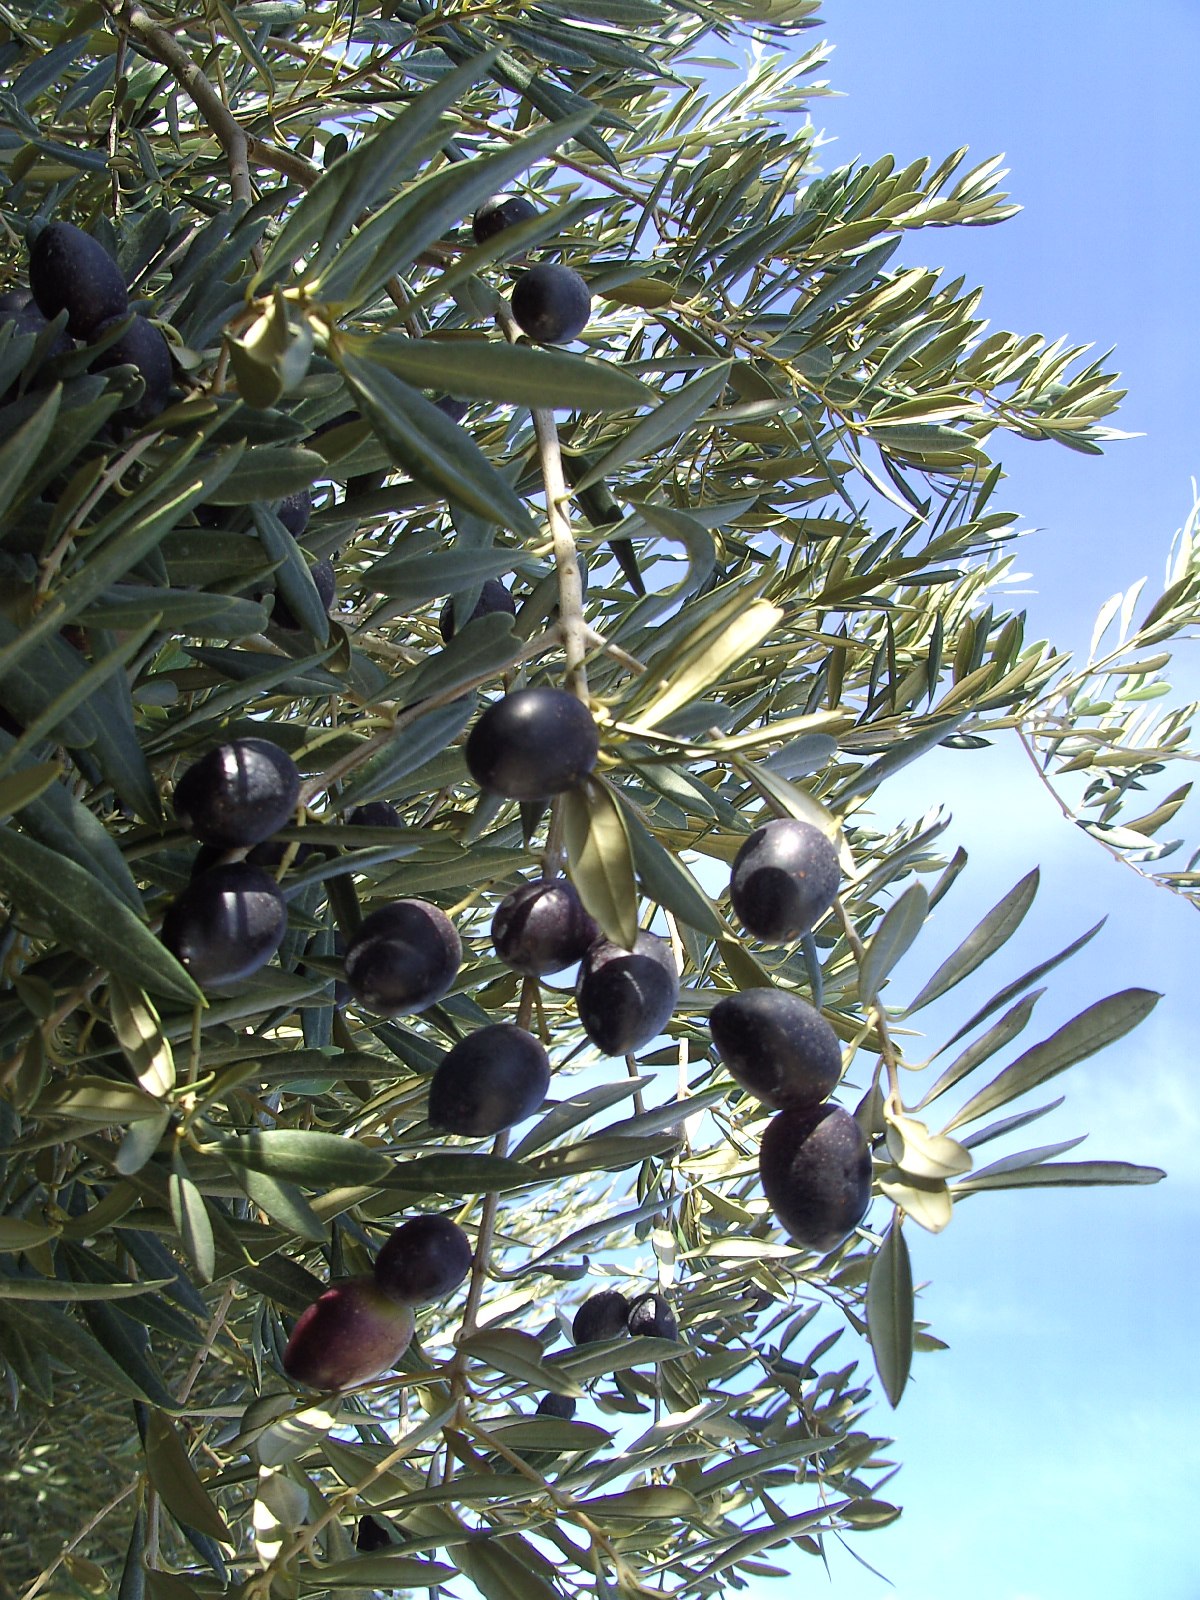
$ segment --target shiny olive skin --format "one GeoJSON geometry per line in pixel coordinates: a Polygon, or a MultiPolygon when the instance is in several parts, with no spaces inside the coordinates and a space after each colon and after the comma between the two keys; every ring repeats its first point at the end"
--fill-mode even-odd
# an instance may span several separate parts
{"type": "Polygon", "coordinates": [[[775,1109],[814,1106],[834,1091],[842,1073],[841,1046],[833,1029],[820,1012],[792,992],[771,988],[756,988],[726,996],[715,1005],[709,1015],[709,1028],[723,1063],[735,1080],[763,1103],[775,1109]]]}
{"type": "Polygon", "coordinates": [[[412,1307],[387,1295],[367,1274],[332,1287],[302,1313],[288,1341],[281,1364],[289,1378],[321,1390],[338,1390],[369,1381],[391,1369],[409,1344],[415,1327],[412,1307]]]}
{"type": "Polygon", "coordinates": [[[580,335],[590,318],[592,305],[591,294],[584,279],[571,268],[556,263],[542,263],[530,269],[518,278],[512,291],[511,306],[514,320],[531,340],[544,344],[569,343],[580,335]]]}
{"type": "Polygon", "coordinates": [[[193,878],[186,889],[172,902],[163,919],[161,939],[202,989],[242,981],[266,964],[278,949],[287,927],[287,904],[273,877],[258,867],[242,862],[213,868],[193,878]]]}
{"type": "Polygon", "coordinates": [[[465,759],[471,776],[480,787],[498,796],[519,801],[543,801],[580,783],[594,769],[599,751],[599,734],[590,711],[578,698],[564,690],[551,687],[518,689],[491,704],[476,721],[466,742],[465,759]]]}
{"type": "Polygon", "coordinates": [[[770,1121],[760,1143],[760,1175],[765,1196],[776,1219],[796,1242],[822,1255],[838,1247],[864,1218],[871,1200],[872,1165],[868,1144],[856,1120],[840,1106],[825,1104],[812,1109],[779,1111],[770,1121]]]}
{"type": "Polygon", "coordinates": [[[438,908],[421,900],[405,899],[381,907],[367,916],[345,950],[344,963],[346,982],[354,998],[367,1009],[385,1016],[420,1012],[443,997],[452,986],[462,961],[462,946],[452,921],[438,908]]]}
{"type": "Polygon", "coordinates": [[[430,1084],[428,1114],[431,1126],[462,1136],[484,1137],[499,1133],[535,1113],[543,1103],[550,1084],[550,1063],[544,1047],[531,1034],[513,1024],[499,1023],[482,1027],[458,1042],[439,1062],[430,1084]]]}
{"type": "Polygon", "coordinates": [[[581,960],[589,947],[602,935],[599,926],[585,909],[575,888],[566,878],[536,880],[519,886],[502,899],[493,916],[490,935],[497,955],[505,964],[524,975],[538,977],[561,971],[581,960]]]}
{"type": "Polygon", "coordinates": [[[90,340],[104,323],[128,313],[128,291],[118,263],[107,249],[97,240],[70,223],[54,222],[41,229],[30,250],[30,285],[33,297],[48,320],[64,309],[68,312],[68,332],[76,338],[90,340]]]}
{"type": "Polygon", "coordinates": [[[748,933],[768,943],[787,943],[810,931],[834,902],[842,874],[835,845],[822,831],[810,824],[789,818],[774,820],[753,831],[736,854],[731,876],[730,893],[734,910],[748,933]]]}
{"type": "MultiPolygon", "coordinates": [[[[479,598],[466,620],[466,624],[482,616],[500,612],[516,616],[516,603],[504,583],[499,578],[491,578],[484,581],[479,598]]],[[[444,603],[439,616],[439,631],[444,643],[449,643],[457,631],[454,618],[454,602],[452,596],[444,603]]]]}
{"type": "Polygon", "coordinates": [[[678,1324],[673,1311],[665,1296],[657,1292],[650,1292],[635,1298],[630,1304],[628,1318],[628,1331],[635,1336],[650,1336],[670,1340],[678,1339],[678,1324]]]}
{"type": "Polygon", "coordinates": [[[617,1290],[602,1290],[590,1295],[579,1307],[575,1314],[572,1325],[572,1337],[576,1345],[614,1338],[627,1331],[629,1304],[625,1296],[617,1290]]]}
{"type": "Polygon", "coordinates": [[[538,216],[537,208],[524,196],[509,194],[497,194],[484,201],[476,211],[472,221],[472,233],[477,244],[481,244],[508,228],[538,216]]]}
{"type": "MultiPolygon", "coordinates": [[[[168,405],[173,379],[173,371],[169,345],[160,330],[144,316],[136,314],[126,329],[94,359],[93,365],[96,370],[128,365],[134,367],[143,380],[143,393],[120,412],[123,419],[139,426],[152,420],[168,405]]],[[[104,321],[94,330],[92,338],[97,341],[124,319],[124,315],[104,321]]]]}
{"type": "Polygon", "coordinates": [[[597,941],[584,953],[576,983],[576,1001],[580,1021],[590,1040],[606,1055],[623,1055],[635,1051],[661,1033],[672,1015],[679,994],[679,975],[668,943],[657,936],[640,930],[632,952],[604,938],[597,941]]]}
{"type": "Polygon", "coordinates": [[[472,1267],[473,1251],[468,1235],[450,1218],[435,1212],[412,1217],[397,1227],[381,1248],[374,1262],[375,1282],[392,1297],[413,1305],[423,1304],[446,1297],[463,1282],[472,1267]]]}
{"type": "Polygon", "coordinates": [[[174,810],[181,824],[203,843],[226,849],[249,847],[266,839],[290,820],[299,799],[300,777],[294,762],[278,745],[262,738],[235,739],[215,748],[188,767],[176,785],[173,796],[174,810]]]}

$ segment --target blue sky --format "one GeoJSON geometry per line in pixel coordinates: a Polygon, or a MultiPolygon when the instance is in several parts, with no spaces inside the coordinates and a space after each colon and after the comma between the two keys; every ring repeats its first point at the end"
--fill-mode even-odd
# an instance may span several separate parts
{"type": "MultiPolygon", "coordinates": [[[[1199,1464],[1195,1241],[1200,1215],[1200,1079],[1193,1042],[1196,913],[1117,864],[1059,816],[1017,751],[1001,748],[981,759],[940,752],[886,791],[886,804],[911,815],[944,801],[972,863],[894,984],[898,999],[910,995],[1004,890],[1040,861],[1043,889],[1019,936],[979,980],[923,1014],[935,1045],[988,994],[1108,913],[1108,926],[1086,951],[1056,975],[1027,1038],[1032,1043],[1099,996],[1136,984],[1166,995],[1144,1028],[1057,1082],[1069,1103],[1030,1131],[1029,1144],[1090,1131],[1081,1154],[1165,1166],[1170,1178],[1155,1188],[981,1195],[964,1204],[938,1239],[911,1229],[923,1314],[952,1350],[921,1358],[898,1413],[881,1403],[873,1425],[894,1435],[902,1472],[889,1488],[906,1513],[894,1527],[854,1543],[896,1585],[893,1589],[835,1550],[831,1582],[808,1560],[796,1568],[806,1594],[834,1593],[838,1600],[1050,1600],[1078,1596],[1093,1600],[1196,1600],[1200,1586],[1192,1529],[1199,1464]]],[[[1158,583],[1171,535],[1188,514],[1200,465],[1196,388],[1200,357],[1195,268],[1200,242],[1200,136],[1195,117],[1200,7],[1164,0],[1135,10],[1114,0],[966,5],[957,0],[826,0],[824,35],[836,46],[828,76],[843,98],[814,104],[814,122],[833,137],[824,165],[893,152],[900,162],[968,144],[977,161],[1004,151],[1021,215],[997,228],[928,231],[905,244],[905,263],[945,266],[986,287],[983,311],[999,327],[1111,347],[1131,394],[1115,424],[1144,436],[1114,446],[1098,461],[1046,445],[1006,445],[1006,501],[1035,532],[1020,547],[1033,634],[1082,650],[1103,599],[1147,572],[1158,583]]],[[[1192,696],[1200,686],[1200,650],[1179,653],[1192,696]]]]}

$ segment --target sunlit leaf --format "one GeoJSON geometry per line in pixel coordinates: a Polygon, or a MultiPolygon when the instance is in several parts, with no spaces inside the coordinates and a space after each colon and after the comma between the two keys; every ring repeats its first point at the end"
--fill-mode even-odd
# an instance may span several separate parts
{"type": "Polygon", "coordinates": [[[897,1215],[888,1231],[872,1265],[867,1291],[866,1308],[869,1335],[879,1377],[890,1403],[898,1406],[908,1379],[913,1349],[914,1323],[914,1300],[912,1276],[907,1244],[897,1215]]]}

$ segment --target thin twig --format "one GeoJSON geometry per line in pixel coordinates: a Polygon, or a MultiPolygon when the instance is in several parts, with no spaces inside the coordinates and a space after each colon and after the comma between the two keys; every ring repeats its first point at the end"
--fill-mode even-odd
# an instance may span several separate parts
{"type": "Polygon", "coordinates": [[[67,1558],[100,1524],[106,1517],[136,1491],[141,1481],[140,1473],[89,1519],[90,1520],[64,1546],[57,1557],[44,1569],[22,1595],[20,1600],[32,1600],[40,1591],[67,1558]]]}
{"type": "Polygon", "coordinates": [[[253,198],[248,159],[248,137],[213,85],[174,36],[157,24],[139,5],[126,4],[113,14],[120,25],[133,35],[144,49],[163,64],[186,91],[225,152],[230,174],[232,199],[250,204],[253,198]]]}

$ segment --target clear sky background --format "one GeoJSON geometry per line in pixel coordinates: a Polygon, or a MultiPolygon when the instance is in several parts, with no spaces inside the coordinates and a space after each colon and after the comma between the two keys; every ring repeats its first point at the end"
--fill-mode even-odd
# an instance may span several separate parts
{"type": "MultiPolygon", "coordinates": [[[[829,1582],[817,1562],[797,1562],[803,1593],[847,1600],[1127,1600],[1200,1598],[1196,1527],[1200,1471],[1196,1240],[1200,1214],[1200,1067],[1195,1036],[1198,917],[1184,902],[1139,880],[1063,819],[1015,748],[983,755],[940,752],[888,788],[879,801],[911,816],[944,801],[972,862],[893,985],[896,999],[909,998],[981,915],[1035,863],[1043,867],[1043,891],[1018,937],[980,976],[922,1015],[935,1046],[987,996],[1108,913],[1108,926],[1051,984],[1022,1045],[1043,1037],[1094,999],[1134,984],[1165,992],[1156,1014],[1133,1035],[1049,1086],[1069,1103],[1025,1132],[1024,1146],[1090,1131],[1080,1155],[1165,1166],[1170,1177],[1156,1188],[983,1194],[963,1204],[941,1237],[909,1229],[924,1316],[952,1350],[917,1358],[913,1382],[896,1414],[881,1400],[870,1418],[873,1431],[893,1434],[902,1471],[886,1492],[906,1509],[895,1526],[853,1543],[894,1589],[834,1548],[829,1582]]],[[[976,161],[1004,151],[1020,216],[998,227],[910,234],[897,261],[947,268],[983,285],[990,326],[1112,347],[1130,394],[1115,425],[1143,434],[1095,460],[1050,445],[998,444],[1010,478],[998,499],[1037,531],[1022,542],[1019,569],[1029,573],[1030,634],[1083,651],[1103,599],[1147,573],[1159,585],[1170,537],[1187,516],[1200,463],[1200,335],[1196,265],[1200,257],[1200,8],[1193,1],[1015,0],[988,6],[953,0],[826,0],[824,35],[836,46],[828,76],[843,98],[814,103],[814,122],[837,140],[824,151],[825,168],[893,152],[899,163],[969,145],[976,161]]],[[[1178,658],[1192,697],[1200,686],[1200,645],[1183,646],[1178,658]]],[[[752,1592],[766,1600],[786,1586],[765,1581],[752,1592]]]]}

